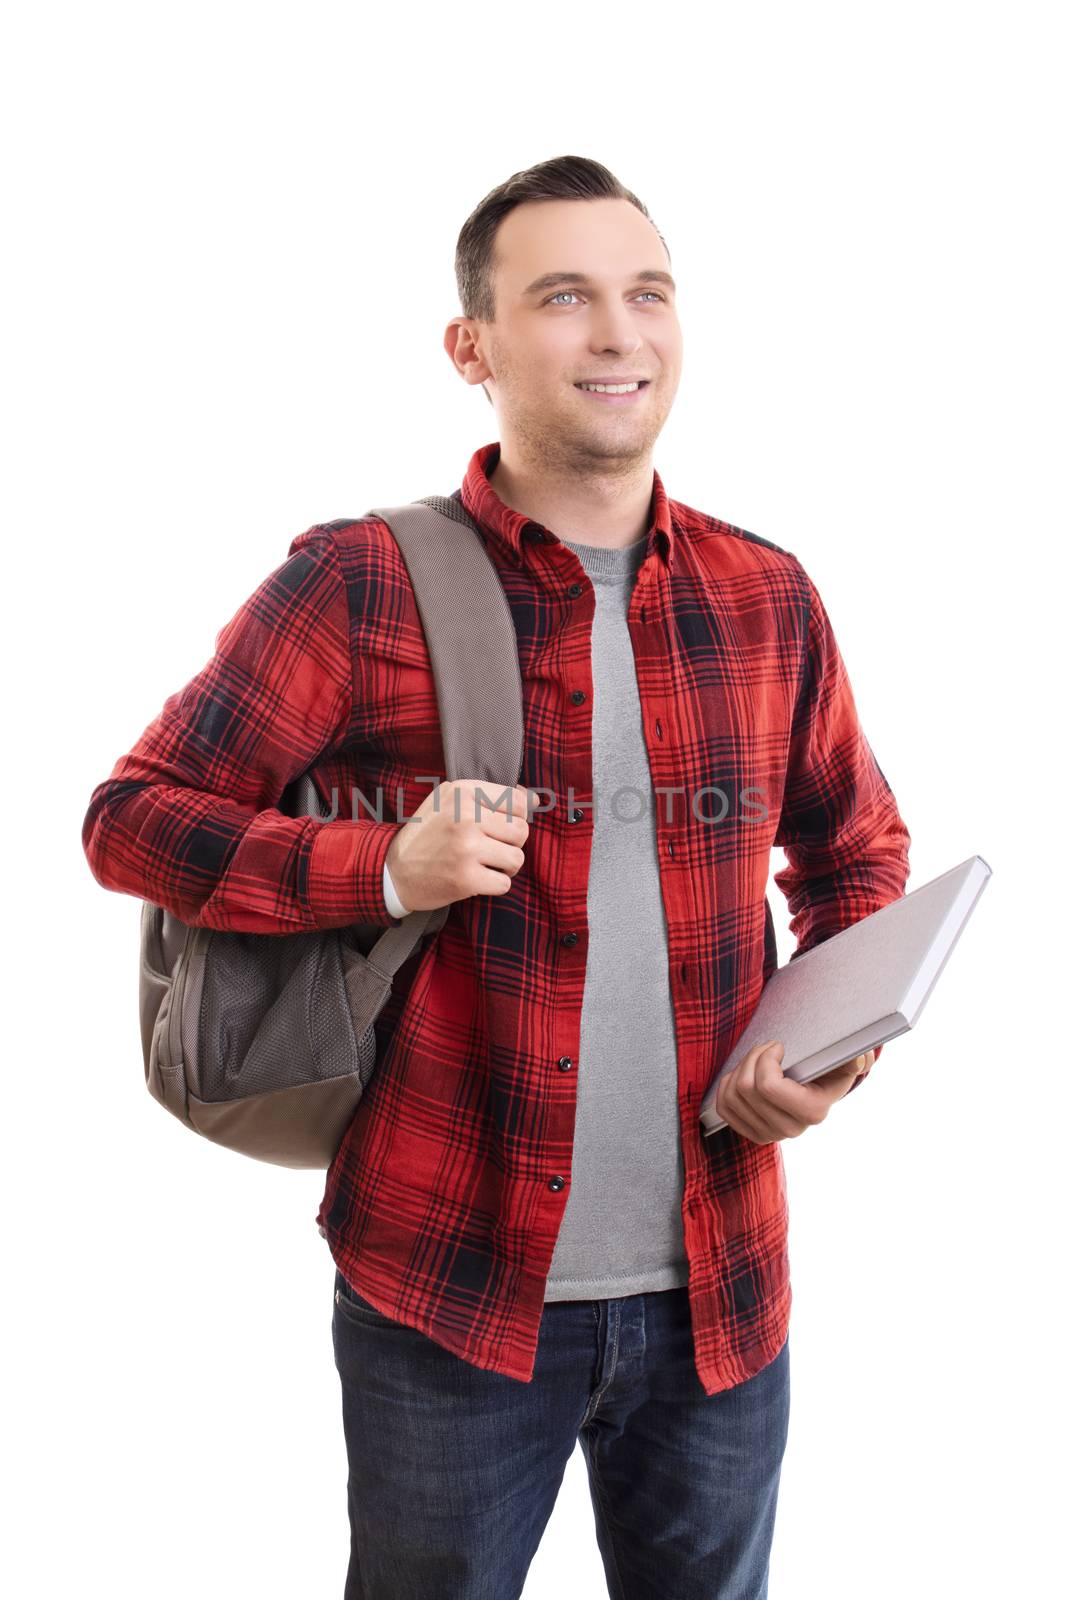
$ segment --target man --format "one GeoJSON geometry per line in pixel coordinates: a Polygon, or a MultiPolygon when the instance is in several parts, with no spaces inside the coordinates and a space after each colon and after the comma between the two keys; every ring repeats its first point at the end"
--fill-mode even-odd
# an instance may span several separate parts
{"type": "Polygon", "coordinates": [[[335,1260],[333,1341],[342,1389],[352,1543],[346,1598],[519,1596],[577,1439],[584,1449],[609,1593],[617,1600],[764,1597],[789,1406],[787,1206],[780,1143],[819,1122],[870,1068],[871,1054],[803,1086],[783,1077],[781,1041],[767,1041],[717,1086],[725,1130],[702,1137],[699,1100],[749,1018],[777,958],[766,885],[773,844],[790,864],[778,874],[800,953],[904,893],[910,837],[858,722],[848,677],[818,591],[793,553],[668,497],[651,456],[680,382],[682,342],[670,256],[642,204],[597,162],[567,156],[516,175],[485,198],[460,231],[456,263],[462,313],[447,324],[445,348],[464,382],[485,386],[500,438],[474,452],[461,485],[514,614],[526,704],[521,787],[445,780],[432,677],[405,565],[387,528],[373,516],[310,528],[218,637],[214,660],[178,694],[92,797],[83,840],[96,877],[206,926],[290,933],[450,906],[446,925],[402,971],[378,1022],[379,1064],[331,1168],[316,1220],[335,1260]],[[384,793],[389,817],[283,818],[275,805],[288,781],[309,766],[341,795],[384,793]]]}

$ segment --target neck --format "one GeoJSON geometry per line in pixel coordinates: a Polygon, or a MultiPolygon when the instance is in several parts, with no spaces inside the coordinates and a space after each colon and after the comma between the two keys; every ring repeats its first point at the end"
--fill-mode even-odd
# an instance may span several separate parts
{"type": "Polygon", "coordinates": [[[626,548],[648,531],[652,520],[653,470],[650,460],[621,471],[592,471],[587,468],[573,475],[555,465],[550,469],[524,461],[502,447],[498,463],[489,476],[492,488],[505,504],[549,529],[559,537],[608,549],[626,548]]]}

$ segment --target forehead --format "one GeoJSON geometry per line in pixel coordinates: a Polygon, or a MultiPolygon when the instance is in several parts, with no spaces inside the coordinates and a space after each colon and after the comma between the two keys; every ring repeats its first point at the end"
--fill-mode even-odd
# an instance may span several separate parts
{"type": "Polygon", "coordinates": [[[647,271],[669,274],[669,258],[653,224],[627,200],[523,202],[505,217],[497,230],[494,253],[498,286],[517,298],[547,284],[547,275],[567,274],[575,282],[583,275],[589,282],[624,283],[647,271]]]}

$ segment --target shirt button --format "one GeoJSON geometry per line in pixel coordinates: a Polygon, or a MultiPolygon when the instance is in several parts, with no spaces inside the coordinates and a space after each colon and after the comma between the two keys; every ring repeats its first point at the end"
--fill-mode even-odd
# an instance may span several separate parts
{"type": "Polygon", "coordinates": [[[672,840],[668,840],[667,845],[667,851],[669,856],[673,858],[674,854],[674,846],[672,840]]]}
{"type": "Polygon", "coordinates": [[[559,1070],[564,1071],[568,1071],[572,1069],[573,1063],[572,1059],[568,1056],[563,1056],[558,1059],[557,1065],[559,1070]]]}
{"type": "Polygon", "coordinates": [[[531,542],[536,543],[543,542],[545,537],[543,529],[539,525],[533,524],[528,524],[525,530],[525,536],[531,542]]]}
{"type": "Polygon", "coordinates": [[[583,586],[579,583],[574,583],[568,586],[566,593],[571,598],[578,598],[583,592],[583,586]]]}
{"type": "Polygon", "coordinates": [[[581,808],[577,808],[568,816],[568,821],[573,822],[580,822],[584,817],[584,810],[581,808]]]}
{"type": "Polygon", "coordinates": [[[580,690],[577,690],[572,692],[570,697],[573,704],[578,705],[582,704],[585,700],[586,696],[584,692],[580,690]]]}
{"type": "Polygon", "coordinates": [[[563,935],[560,942],[565,946],[570,947],[576,944],[578,939],[578,934],[572,931],[563,935]]]}
{"type": "Polygon", "coordinates": [[[548,1186],[551,1191],[559,1191],[564,1187],[565,1179],[561,1176],[556,1175],[548,1180],[548,1186]]]}

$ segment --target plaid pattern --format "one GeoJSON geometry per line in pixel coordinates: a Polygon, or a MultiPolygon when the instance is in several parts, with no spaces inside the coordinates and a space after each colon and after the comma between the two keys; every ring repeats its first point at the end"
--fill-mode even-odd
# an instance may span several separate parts
{"type": "MultiPolygon", "coordinates": [[[[790,1312],[786,1189],[780,1144],[756,1145],[727,1128],[705,1142],[697,1118],[702,1094],[744,1027],[777,960],[767,888],[771,845],[783,846],[788,866],[778,872],[799,954],[905,893],[910,836],[859,724],[848,677],[818,591],[795,556],[767,540],[670,499],[655,472],[647,550],[628,613],[652,777],[676,1030],[679,1123],[685,1170],[683,1216],[697,1376],[709,1396],[757,1373],[781,1350],[790,1312]]],[[[497,497],[489,480],[500,446],[489,443],[470,457],[461,498],[478,523],[513,610],[525,690],[524,782],[548,802],[531,815],[524,865],[505,894],[457,901],[440,935],[402,970],[378,1022],[379,1064],[329,1172],[316,1220],[344,1277],[375,1306],[477,1366],[530,1381],[548,1272],[569,1189],[587,942],[586,894],[593,822],[591,746],[593,590],[574,551],[497,497]]],[[[382,865],[393,836],[445,773],[430,665],[405,564],[385,524],[369,516],[310,527],[217,636],[215,656],[175,695],[90,798],[82,840],[93,873],[104,886],[162,904],[186,922],[230,930],[288,933],[361,921],[391,923],[382,888],[382,865]],[[286,818],[275,808],[286,783],[312,765],[325,805],[338,800],[337,820],[286,818]]]]}

